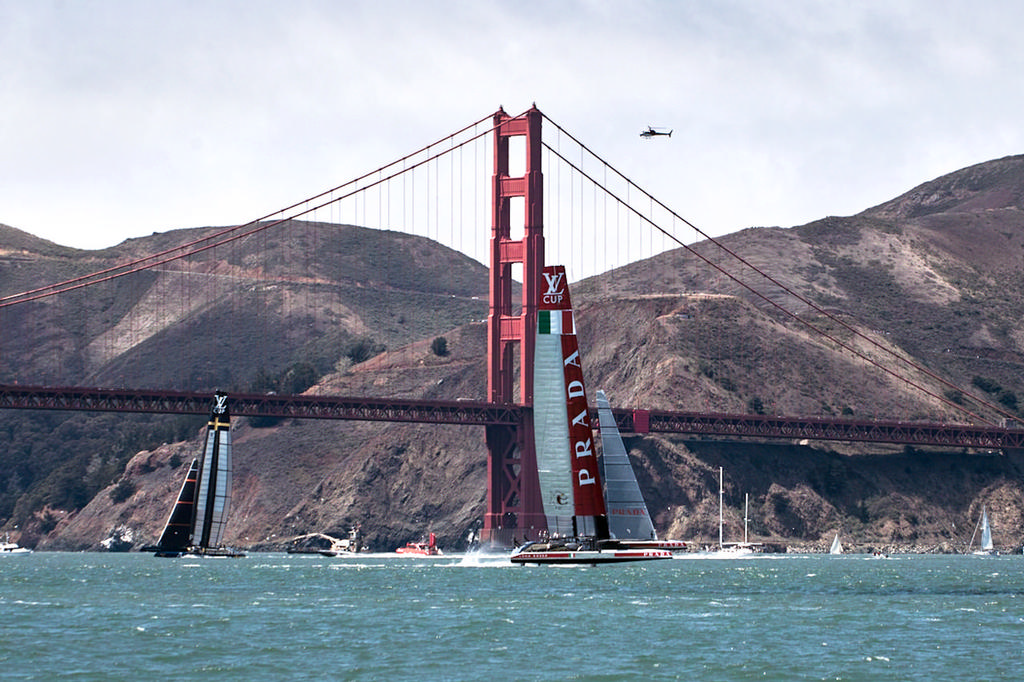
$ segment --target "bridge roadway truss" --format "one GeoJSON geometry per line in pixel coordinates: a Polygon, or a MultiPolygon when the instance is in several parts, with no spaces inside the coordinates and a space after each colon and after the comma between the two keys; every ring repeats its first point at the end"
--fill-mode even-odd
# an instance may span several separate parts
{"type": "MultiPolygon", "coordinates": [[[[768,416],[615,409],[613,413],[621,432],[629,434],[657,433],[744,440],[809,440],[892,443],[923,446],[964,447],[985,449],[1024,448],[1024,429],[902,421],[863,421],[844,419],[776,417],[768,416]]],[[[531,407],[475,401],[434,401],[310,395],[247,394],[229,394],[230,411],[236,416],[330,419],[519,428],[530,415],[531,407]]],[[[208,414],[211,393],[92,388],[59,388],[10,385],[0,387],[0,409],[60,410],[182,414],[208,414]]],[[[591,420],[596,423],[596,409],[592,409],[591,420]]]]}
{"type": "MultiPolygon", "coordinates": [[[[470,401],[426,401],[310,395],[254,394],[231,393],[229,397],[229,406],[233,416],[331,419],[465,425],[518,425],[521,415],[518,407],[470,401]]],[[[0,409],[71,410],[182,414],[208,414],[212,393],[68,387],[64,388],[18,386],[0,386],[0,409]]]]}
{"type": "Polygon", "coordinates": [[[741,439],[786,440],[810,440],[889,443],[925,446],[964,447],[988,449],[1015,448],[1024,447],[1024,429],[1010,429],[992,426],[957,425],[944,423],[781,417],[758,415],[712,414],[637,410],[632,413],[622,410],[614,410],[616,419],[622,432],[642,432],[683,434],[741,439]],[[636,427],[634,420],[647,426],[636,427]]]}

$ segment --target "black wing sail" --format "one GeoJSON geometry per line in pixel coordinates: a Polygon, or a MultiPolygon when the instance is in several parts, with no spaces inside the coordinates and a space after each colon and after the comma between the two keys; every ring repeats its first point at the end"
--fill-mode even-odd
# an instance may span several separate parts
{"type": "Polygon", "coordinates": [[[192,461],[176,502],[171,512],[166,525],[158,543],[157,551],[165,553],[185,552],[191,544],[192,524],[194,516],[199,464],[198,458],[192,461]]]}

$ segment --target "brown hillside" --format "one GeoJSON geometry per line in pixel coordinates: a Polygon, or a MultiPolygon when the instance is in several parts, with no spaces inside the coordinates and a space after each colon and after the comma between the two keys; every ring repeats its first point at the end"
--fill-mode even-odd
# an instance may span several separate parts
{"type": "MultiPolygon", "coordinates": [[[[1019,198],[1024,190],[1023,157],[1009,157],[951,174],[856,216],[832,217],[792,229],[758,228],[732,234],[719,241],[776,281],[727,262],[730,257],[708,241],[694,247],[743,281],[730,279],[683,248],[573,285],[588,387],[607,391],[614,406],[870,418],[972,420],[957,404],[989,420],[1018,414],[1024,337],[1020,252],[1024,244],[1019,198]],[[937,399],[886,373],[872,361],[929,390],[937,399]],[[888,352],[910,359],[928,372],[911,369],[888,352]],[[857,350],[846,351],[819,331],[857,350]]],[[[277,240],[267,263],[256,263],[244,248],[205,260],[202,267],[257,287],[259,298],[231,292],[232,304],[213,301],[177,319],[157,305],[156,288],[195,276],[201,265],[157,276],[118,304],[150,305],[156,331],[95,367],[83,352],[83,377],[155,367],[152,382],[173,375],[174,367],[159,367],[160,348],[201,339],[203,347],[227,343],[215,330],[247,308],[254,311],[248,330],[274,330],[280,365],[315,344],[288,334],[298,323],[386,340],[387,352],[359,364],[339,363],[341,338],[322,353],[327,372],[312,390],[336,394],[481,399],[485,388],[486,274],[482,267],[425,240],[338,226],[336,235],[358,235],[362,256],[349,259],[339,240],[335,256],[316,229],[303,249],[277,240]],[[312,268],[334,294],[329,304],[305,282],[289,281],[287,265],[308,257],[313,242],[324,255],[312,268]],[[429,347],[433,336],[445,335],[452,353],[438,358],[429,347]],[[435,253],[443,267],[416,254],[435,253]]],[[[717,534],[716,468],[726,468],[729,536],[741,532],[743,494],[751,495],[753,530],[761,538],[819,548],[841,527],[851,546],[951,550],[962,548],[984,502],[992,515],[997,545],[1020,547],[1024,504],[1020,453],[922,452],[900,447],[809,444],[741,444],[648,436],[627,439],[660,533],[704,541],[717,534]]],[[[317,530],[341,535],[360,522],[375,549],[387,550],[433,529],[445,545],[455,548],[482,516],[486,462],[481,429],[287,421],[264,429],[236,419],[236,503],[230,541],[246,547],[281,547],[281,539],[317,530]]],[[[170,466],[189,448],[178,444],[150,448],[134,457],[123,473],[136,492],[121,503],[102,490],[84,509],[49,509],[50,524],[34,526],[43,548],[93,548],[118,525],[132,527],[140,545],[156,539],[181,471],[170,466]]],[[[237,368],[246,346],[218,349],[222,362],[237,368]]],[[[19,352],[45,377],[44,354],[26,347],[19,352]]],[[[39,273],[58,268],[52,257],[40,258],[39,273]]],[[[53,336],[84,334],[56,325],[53,336]]],[[[142,254],[151,245],[125,243],[142,254]]]]}
{"type": "MultiPolygon", "coordinates": [[[[347,343],[363,338],[386,347],[398,347],[486,315],[487,268],[464,256],[421,237],[342,225],[290,222],[230,244],[78,292],[0,310],[0,318],[7,332],[0,361],[0,381],[16,379],[23,383],[78,383],[86,385],[139,385],[196,390],[247,387],[260,370],[277,371],[300,359],[317,365],[322,373],[331,369],[347,343]],[[181,348],[186,350],[189,371],[181,372],[181,348]]],[[[222,228],[205,228],[152,235],[97,252],[55,251],[44,241],[27,239],[11,229],[0,236],[12,236],[17,256],[0,257],[0,296],[83,275],[199,240],[222,228]]]]}
{"type": "Polygon", "coordinates": [[[866,211],[865,214],[888,220],[906,220],[939,214],[983,213],[987,211],[1012,208],[1024,210],[1024,156],[1017,155],[991,161],[966,168],[925,183],[894,199],[866,211]]]}

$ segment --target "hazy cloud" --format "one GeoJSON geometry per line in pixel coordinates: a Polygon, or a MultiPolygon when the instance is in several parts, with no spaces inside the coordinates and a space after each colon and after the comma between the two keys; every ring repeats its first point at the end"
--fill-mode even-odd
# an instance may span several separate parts
{"type": "Polygon", "coordinates": [[[1015,33],[1024,22],[1024,5],[1012,2],[705,2],[400,2],[107,1],[79,2],[0,0],[0,98],[0,221],[64,244],[94,249],[157,230],[248,221],[391,161],[503,106],[517,114],[533,103],[678,212],[713,234],[756,225],[796,225],[828,214],[853,214],[944,173],[978,162],[1021,152],[1024,93],[1018,86],[1024,52],[1015,33]],[[675,128],[671,141],[642,142],[637,133],[648,124],[675,128]]]}

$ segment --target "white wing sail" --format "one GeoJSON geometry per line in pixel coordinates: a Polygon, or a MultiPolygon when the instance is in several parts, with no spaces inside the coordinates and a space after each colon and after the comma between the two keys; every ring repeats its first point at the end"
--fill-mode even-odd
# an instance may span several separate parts
{"type": "MultiPolygon", "coordinates": [[[[572,476],[571,457],[562,352],[561,325],[541,325],[537,337],[534,362],[534,434],[539,483],[549,534],[574,535],[572,522],[575,511],[572,476]]],[[[541,316],[548,317],[551,311],[540,311],[541,316]]],[[[555,319],[562,321],[560,313],[555,319]]]]}

